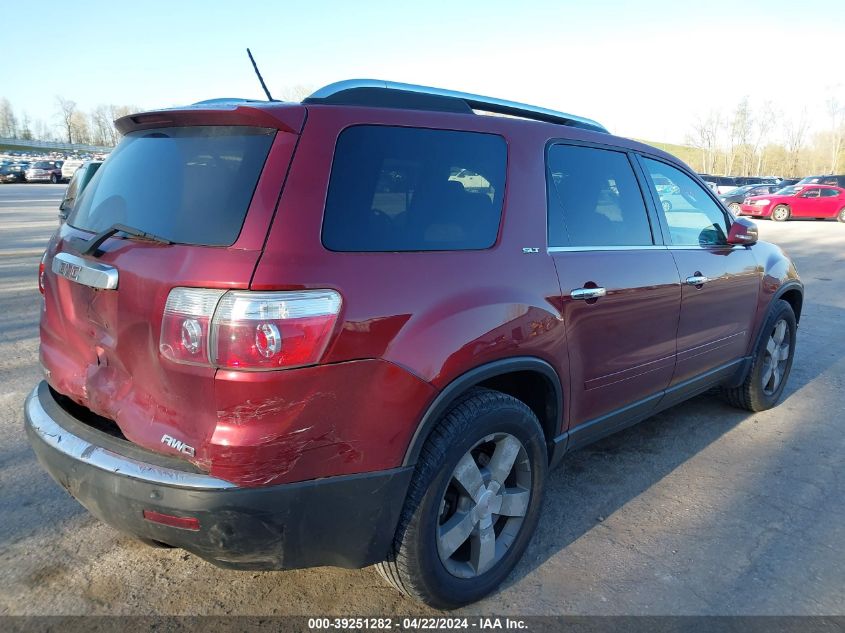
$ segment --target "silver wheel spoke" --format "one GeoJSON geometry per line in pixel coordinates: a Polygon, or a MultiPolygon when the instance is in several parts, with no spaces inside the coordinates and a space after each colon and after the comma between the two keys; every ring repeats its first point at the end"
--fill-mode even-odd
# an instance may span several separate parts
{"type": "Polygon", "coordinates": [[[778,322],[775,328],[772,338],[777,345],[779,345],[783,342],[787,327],[786,322],[782,320],[778,322]]]}
{"type": "Polygon", "coordinates": [[[776,390],[780,384],[781,374],[779,369],[777,365],[773,364],[772,366],[773,370],[772,391],[776,390]]]}
{"type": "Polygon", "coordinates": [[[485,488],[482,476],[478,467],[471,453],[467,453],[462,457],[454,471],[453,476],[462,489],[477,503],[485,488]]]}
{"type": "Polygon", "coordinates": [[[510,473],[517,455],[521,447],[520,442],[511,436],[506,436],[497,443],[492,457],[488,465],[493,480],[503,485],[505,481],[510,473]]]}
{"type": "Polygon", "coordinates": [[[477,575],[480,575],[489,569],[495,561],[496,545],[496,538],[492,523],[488,520],[485,525],[479,529],[478,533],[471,538],[471,546],[470,563],[477,575]]]}
{"type": "Polygon", "coordinates": [[[513,491],[506,490],[499,498],[501,499],[501,505],[498,510],[493,510],[496,514],[513,517],[520,517],[525,516],[528,508],[530,497],[530,493],[527,491],[512,489],[513,491]]]}
{"type": "Polygon", "coordinates": [[[766,351],[770,356],[774,356],[778,346],[778,344],[773,337],[768,339],[766,346],[766,351]]]}
{"type": "Polygon", "coordinates": [[[790,351],[790,346],[788,342],[780,347],[778,353],[778,357],[780,361],[784,361],[788,360],[790,351]]]}
{"type": "Polygon", "coordinates": [[[473,514],[469,512],[457,513],[451,517],[444,525],[440,526],[439,543],[442,556],[449,557],[469,538],[473,530],[475,522],[473,514]]]}
{"type": "Polygon", "coordinates": [[[774,365],[773,362],[769,361],[764,366],[763,371],[762,382],[764,389],[766,388],[772,378],[774,365]]]}

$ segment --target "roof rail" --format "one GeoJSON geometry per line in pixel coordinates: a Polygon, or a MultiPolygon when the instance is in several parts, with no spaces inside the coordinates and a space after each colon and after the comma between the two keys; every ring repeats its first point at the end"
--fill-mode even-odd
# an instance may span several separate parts
{"type": "MultiPolygon", "coordinates": [[[[483,111],[554,123],[607,133],[607,129],[594,120],[566,113],[521,103],[444,89],[373,79],[353,79],[336,82],[319,89],[303,101],[303,103],[320,103],[345,104],[344,96],[360,95],[362,91],[395,91],[462,101],[470,108],[483,111]]],[[[377,106],[382,105],[377,100],[369,99],[368,105],[377,106]]],[[[397,107],[385,100],[388,107],[397,107]]],[[[363,105],[352,98],[351,103],[363,105]]]]}

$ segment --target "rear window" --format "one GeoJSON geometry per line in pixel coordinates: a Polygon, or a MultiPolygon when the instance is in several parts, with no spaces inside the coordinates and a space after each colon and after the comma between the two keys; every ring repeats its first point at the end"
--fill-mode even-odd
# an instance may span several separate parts
{"type": "Polygon", "coordinates": [[[337,141],[325,210],[322,237],[324,246],[330,250],[379,252],[400,251],[471,250],[490,248],[496,241],[502,208],[507,156],[506,142],[500,136],[480,133],[382,126],[354,126],[343,131],[337,141]]]}
{"type": "Polygon", "coordinates": [[[67,222],[77,228],[98,232],[120,223],[161,236],[177,243],[216,246],[231,245],[237,239],[276,130],[250,127],[199,126],[154,129],[128,133],[81,194],[67,222]]]}

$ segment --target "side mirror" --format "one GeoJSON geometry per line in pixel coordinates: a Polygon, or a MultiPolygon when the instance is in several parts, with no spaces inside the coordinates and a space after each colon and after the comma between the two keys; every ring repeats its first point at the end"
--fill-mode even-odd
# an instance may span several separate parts
{"type": "Polygon", "coordinates": [[[758,229],[755,223],[745,218],[739,217],[732,224],[730,228],[727,240],[728,244],[751,245],[758,241],[758,229]]]}

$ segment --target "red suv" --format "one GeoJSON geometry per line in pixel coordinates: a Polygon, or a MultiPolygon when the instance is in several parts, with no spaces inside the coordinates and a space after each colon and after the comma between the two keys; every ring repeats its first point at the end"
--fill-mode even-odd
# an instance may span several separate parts
{"type": "Polygon", "coordinates": [[[525,550],[539,518],[547,469],[571,451],[718,385],[733,404],[756,412],[780,399],[793,357],[804,290],[793,265],[777,246],[758,241],[753,223],[731,217],[689,167],[658,149],[611,135],[594,121],[531,106],[410,85],[358,80],[327,86],[300,104],[220,101],[123,117],[116,123],[125,137],[91,181],[51,240],[42,263],[41,361],[46,377],[25,402],[27,432],[40,461],[53,477],[97,517],[149,543],[181,547],[218,565],[237,569],[285,569],[319,565],[359,567],[377,563],[384,577],[404,593],[438,607],[453,607],[479,599],[498,587],[525,550]],[[482,116],[480,109],[513,117],[482,116]]]}

